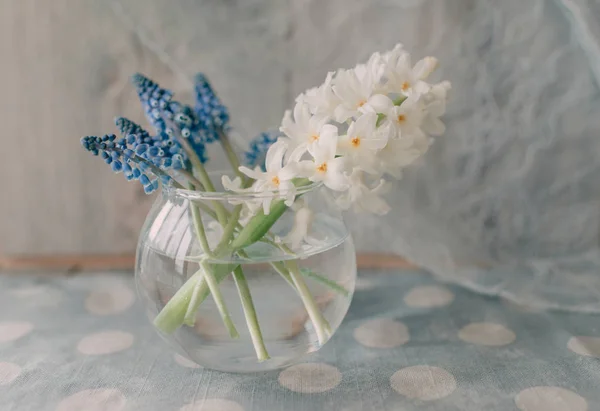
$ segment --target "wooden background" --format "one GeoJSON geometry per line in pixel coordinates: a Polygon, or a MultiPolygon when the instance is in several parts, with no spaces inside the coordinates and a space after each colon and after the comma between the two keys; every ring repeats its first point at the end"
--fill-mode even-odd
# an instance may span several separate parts
{"type": "MultiPolygon", "coordinates": [[[[128,78],[138,70],[177,92],[182,99],[191,98],[189,78],[198,70],[206,73],[231,111],[242,140],[253,137],[259,130],[278,125],[283,113],[300,91],[321,83],[328,70],[352,66],[376,50],[386,50],[401,40],[410,49],[418,49],[417,57],[439,49],[444,37],[421,36],[443,21],[450,31],[472,0],[454,0],[451,7],[444,1],[398,0],[290,0],[132,1],[65,0],[4,0],[0,2],[0,133],[2,144],[0,151],[0,256],[42,254],[126,254],[134,251],[137,234],[152,199],[144,195],[140,186],[111,173],[104,163],[83,151],[78,141],[82,135],[115,132],[112,119],[119,114],[142,122],[142,112],[128,78]]],[[[367,216],[353,224],[359,249],[386,251],[367,216]]],[[[215,156],[217,166],[222,157],[215,156]]]]}

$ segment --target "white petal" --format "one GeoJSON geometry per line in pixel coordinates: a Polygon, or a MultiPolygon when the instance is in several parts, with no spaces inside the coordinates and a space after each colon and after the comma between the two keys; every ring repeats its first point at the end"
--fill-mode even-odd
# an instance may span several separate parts
{"type": "Polygon", "coordinates": [[[300,174],[300,168],[297,163],[289,163],[278,172],[277,175],[281,181],[285,181],[290,180],[296,177],[300,174]]]}
{"type": "Polygon", "coordinates": [[[263,203],[262,203],[264,215],[269,215],[272,198],[272,197],[268,197],[268,198],[263,199],[263,203]]]}
{"type": "Polygon", "coordinates": [[[394,105],[392,100],[388,97],[382,94],[377,94],[370,97],[366,104],[361,108],[363,112],[369,111],[376,113],[387,113],[394,105]]]}
{"type": "Polygon", "coordinates": [[[222,184],[224,189],[226,190],[233,191],[237,191],[244,190],[240,188],[242,183],[240,177],[235,177],[232,181],[229,176],[225,175],[223,175],[221,181],[222,179],[222,184]]]}
{"type": "MultiPolygon", "coordinates": [[[[309,160],[305,160],[299,162],[294,165],[297,169],[298,176],[305,177],[312,177],[315,172],[315,170],[316,166],[314,162],[309,160]]],[[[311,180],[314,181],[316,180],[311,180]]]]}
{"type": "Polygon", "coordinates": [[[370,112],[372,113],[366,113],[362,115],[353,123],[355,126],[352,132],[348,129],[348,135],[353,136],[359,136],[364,138],[371,135],[375,130],[375,126],[378,118],[377,114],[370,112]]]}
{"type": "Polygon", "coordinates": [[[271,171],[275,172],[281,169],[284,155],[287,148],[287,144],[285,140],[279,138],[275,143],[270,146],[267,152],[265,162],[266,169],[269,173],[271,171]]]}
{"type": "Polygon", "coordinates": [[[376,195],[372,195],[367,198],[363,201],[361,205],[369,211],[379,215],[384,215],[388,213],[391,209],[388,203],[382,198],[376,195]]]}
{"type": "Polygon", "coordinates": [[[336,122],[343,123],[354,116],[357,112],[356,110],[348,108],[350,107],[344,104],[342,104],[337,107],[336,108],[334,112],[334,118],[336,122]]]}
{"type": "Polygon", "coordinates": [[[413,76],[418,79],[423,80],[427,78],[436,68],[438,64],[438,60],[433,57],[426,57],[415,64],[413,71],[413,76]]]}
{"type": "Polygon", "coordinates": [[[260,179],[264,178],[265,174],[257,170],[253,170],[248,168],[248,167],[243,166],[239,166],[239,171],[251,178],[259,180],[260,179]]]}
{"type": "Polygon", "coordinates": [[[445,126],[443,122],[438,118],[434,118],[427,121],[426,121],[422,124],[423,130],[427,133],[435,136],[439,136],[445,133],[445,126]]]}
{"type": "Polygon", "coordinates": [[[317,163],[324,162],[334,158],[336,154],[337,143],[338,139],[337,132],[337,127],[327,124],[322,128],[318,142],[314,145],[311,153],[315,159],[317,163]]]}
{"type": "Polygon", "coordinates": [[[292,150],[287,159],[288,164],[289,163],[294,163],[299,162],[302,157],[307,151],[308,147],[307,144],[303,143],[304,144],[300,144],[293,150],[292,150]]]}

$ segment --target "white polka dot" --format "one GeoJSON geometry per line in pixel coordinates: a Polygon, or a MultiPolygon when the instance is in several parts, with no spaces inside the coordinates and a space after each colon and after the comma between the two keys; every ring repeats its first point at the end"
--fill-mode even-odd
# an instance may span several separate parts
{"type": "Polygon", "coordinates": [[[600,358],[600,337],[581,336],[577,336],[569,339],[568,343],[567,345],[569,349],[575,353],[585,356],[600,358]]]}
{"type": "Polygon", "coordinates": [[[4,322],[0,324],[0,342],[7,342],[16,340],[26,335],[33,330],[33,326],[30,322],[4,322]]]}
{"type": "Polygon", "coordinates": [[[132,346],[134,338],[132,334],[120,331],[106,331],[89,335],[80,340],[77,349],[82,353],[88,355],[100,355],[113,353],[122,351],[132,346]]]}
{"type": "Polygon", "coordinates": [[[419,286],[412,289],[409,293],[405,295],[404,300],[405,304],[411,307],[420,308],[430,308],[444,306],[449,304],[454,300],[454,295],[451,291],[444,287],[438,286],[419,286]]]}
{"type": "Polygon", "coordinates": [[[447,371],[441,368],[429,366],[412,366],[400,370],[393,374],[390,380],[391,387],[400,394],[410,398],[418,399],[426,401],[439,399],[447,396],[454,392],[457,385],[454,376],[447,371]]]}
{"type": "Polygon", "coordinates": [[[389,319],[376,319],[365,322],[354,330],[354,338],[361,344],[367,347],[376,348],[390,348],[402,345],[409,341],[409,332],[407,328],[403,323],[389,319]]]}
{"type": "Polygon", "coordinates": [[[200,400],[193,403],[180,408],[180,411],[244,411],[243,407],[238,403],[230,400],[220,399],[208,399],[204,400],[200,400]]]}
{"type": "Polygon", "coordinates": [[[200,368],[200,365],[199,365],[192,361],[178,354],[174,354],[174,358],[175,362],[184,367],[189,368],[200,368]]]}
{"type": "Polygon", "coordinates": [[[292,366],[282,371],[279,376],[278,380],[281,385],[292,391],[303,393],[319,393],[331,390],[337,386],[341,381],[342,376],[340,372],[336,367],[323,363],[305,363],[292,366]]]}
{"type": "Polygon", "coordinates": [[[119,313],[126,310],[133,305],[135,298],[133,293],[125,284],[119,284],[104,288],[92,291],[88,296],[85,302],[85,307],[90,313],[98,315],[109,315],[119,313]]]}
{"type": "Polygon", "coordinates": [[[588,406],[586,400],[579,395],[569,390],[558,387],[541,386],[528,388],[520,392],[515,398],[515,402],[518,408],[522,411],[588,411],[588,406]]]}
{"type": "Polygon", "coordinates": [[[10,383],[14,380],[20,375],[21,371],[21,367],[16,364],[7,362],[0,362],[0,385],[5,385],[10,383]]]}
{"type": "Polygon", "coordinates": [[[89,390],[84,390],[65,398],[58,404],[56,411],[120,411],[124,409],[126,400],[122,393],[116,389],[87,389],[89,390]]]}
{"type": "Polygon", "coordinates": [[[500,324],[481,322],[483,323],[471,323],[461,329],[458,335],[461,340],[470,343],[487,346],[502,346],[512,343],[516,337],[514,332],[500,324]]]}

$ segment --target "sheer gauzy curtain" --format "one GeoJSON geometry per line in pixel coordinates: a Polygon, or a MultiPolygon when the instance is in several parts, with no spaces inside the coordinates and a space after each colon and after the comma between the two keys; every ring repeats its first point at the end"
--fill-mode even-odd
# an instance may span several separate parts
{"type": "Polygon", "coordinates": [[[176,72],[188,78],[196,71],[205,71],[230,107],[242,144],[261,129],[278,125],[284,109],[292,104],[295,94],[322,82],[328,70],[350,66],[377,50],[387,50],[400,41],[418,57],[435,54],[441,62],[440,76],[453,82],[453,89],[446,117],[448,129],[418,166],[409,170],[392,194],[393,211],[385,219],[365,216],[352,222],[359,249],[398,253],[439,275],[485,293],[499,294],[531,304],[600,312],[600,92],[600,4],[591,0],[476,0],[381,0],[368,2],[343,0],[221,2],[114,1],[111,6],[119,19],[176,72]]]}

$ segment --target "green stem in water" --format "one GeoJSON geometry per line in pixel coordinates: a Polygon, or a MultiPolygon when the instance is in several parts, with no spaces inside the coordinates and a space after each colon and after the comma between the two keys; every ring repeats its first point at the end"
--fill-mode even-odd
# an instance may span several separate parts
{"type": "MultiPolygon", "coordinates": [[[[197,308],[195,309],[193,308],[198,306],[198,300],[200,297],[200,293],[203,287],[207,287],[206,282],[204,278],[200,278],[196,283],[192,292],[192,295],[185,314],[183,322],[187,325],[191,327],[195,326],[197,308]]],[[[202,272],[202,270],[199,271],[202,272]]]]}
{"type": "Polygon", "coordinates": [[[320,345],[323,345],[326,341],[329,335],[330,327],[326,319],[322,315],[307,286],[303,278],[296,261],[290,260],[285,263],[289,271],[292,280],[304,304],[310,319],[313,324],[320,345]]]}
{"type": "MultiPolygon", "coordinates": [[[[203,279],[203,270],[199,270],[187,280],[167,303],[159,313],[154,320],[154,325],[161,331],[168,334],[172,333],[184,323],[184,319],[188,309],[195,313],[210,293],[208,285],[203,279]],[[195,304],[190,308],[197,282],[201,282],[196,292],[195,304]]],[[[214,264],[214,279],[218,284],[225,279],[237,266],[237,264],[214,264]]]]}
{"type": "Polygon", "coordinates": [[[321,275],[310,269],[304,268],[300,270],[302,274],[317,281],[344,296],[349,298],[350,292],[346,288],[334,281],[329,279],[322,275],[321,275]]]}
{"type": "MultiPolygon", "coordinates": [[[[198,281],[193,289],[191,298],[183,320],[185,324],[192,326],[195,324],[195,317],[197,309],[197,304],[202,283],[206,283],[214,299],[222,319],[232,338],[237,338],[239,335],[230,317],[228,310],[213,273],[212,267],[204,260],[199,263],[204,273],[204,277],[198,281]]],[[[199,240],[206,257],[211,257],[212,253],[209,246],[201,216],[198,209],[194,203],[190,202],[192,214],[193,222],[199,240]]]]}
{"type": "Polygon", "coordinates": [[[227,247],[232,237],[237,226],[238,222],[242,209],[242,205],[240,204],[235,206],[230,216],[227,224],[224,228],[221,240],[215,249],[215,254],[218,255],[227,247]]]}
{"type": "Polygon", "coordinates": [[[247,282],[242,270],[241,266],[238,266],[233,273],[235,283],[238,289],[245,317],[258,360],[260,361],[264,361],[270,358],[266,348],[264,342],[258,321],[257,315],[247,282]]]}
{"type": "Polygon", "coordinates": [[[271,205],[270,213],[266,215],[262,209],[255,215],[250,220],[234,240],[231,244],[231,248],[235,251],[248,246],[263,238],[264,236],[281,216],[283,215],[287,208],[283,200],[279,200],[271,205]]]}
{"type": "Polygon", "coordinates": [[[211,266],[206,261],[202,261],[201,266],[204,272],[204,278],[212,295],[224,323],[230,334],[231,338],[238,338],[239,334],[236,329],[225,303],[223,296],[219,289],[217,279],[216,279],[211,266]]]}
{"type": "Polygon", "coordinates": [[[198,208],[194,202],[190,201],[190,205],[192,214],[193,223],[199,240],[202,248],[205,254],[210,257],[213,256],[209,246],[204,227],[198,208]]]}
{"type": "Polygon", "coordinates": [[[292,279],[288,270],[287,270],[282,262],[273,262],[269,264],[282,276],[282,277],[293,289],[297,289],[292,279]]]}

